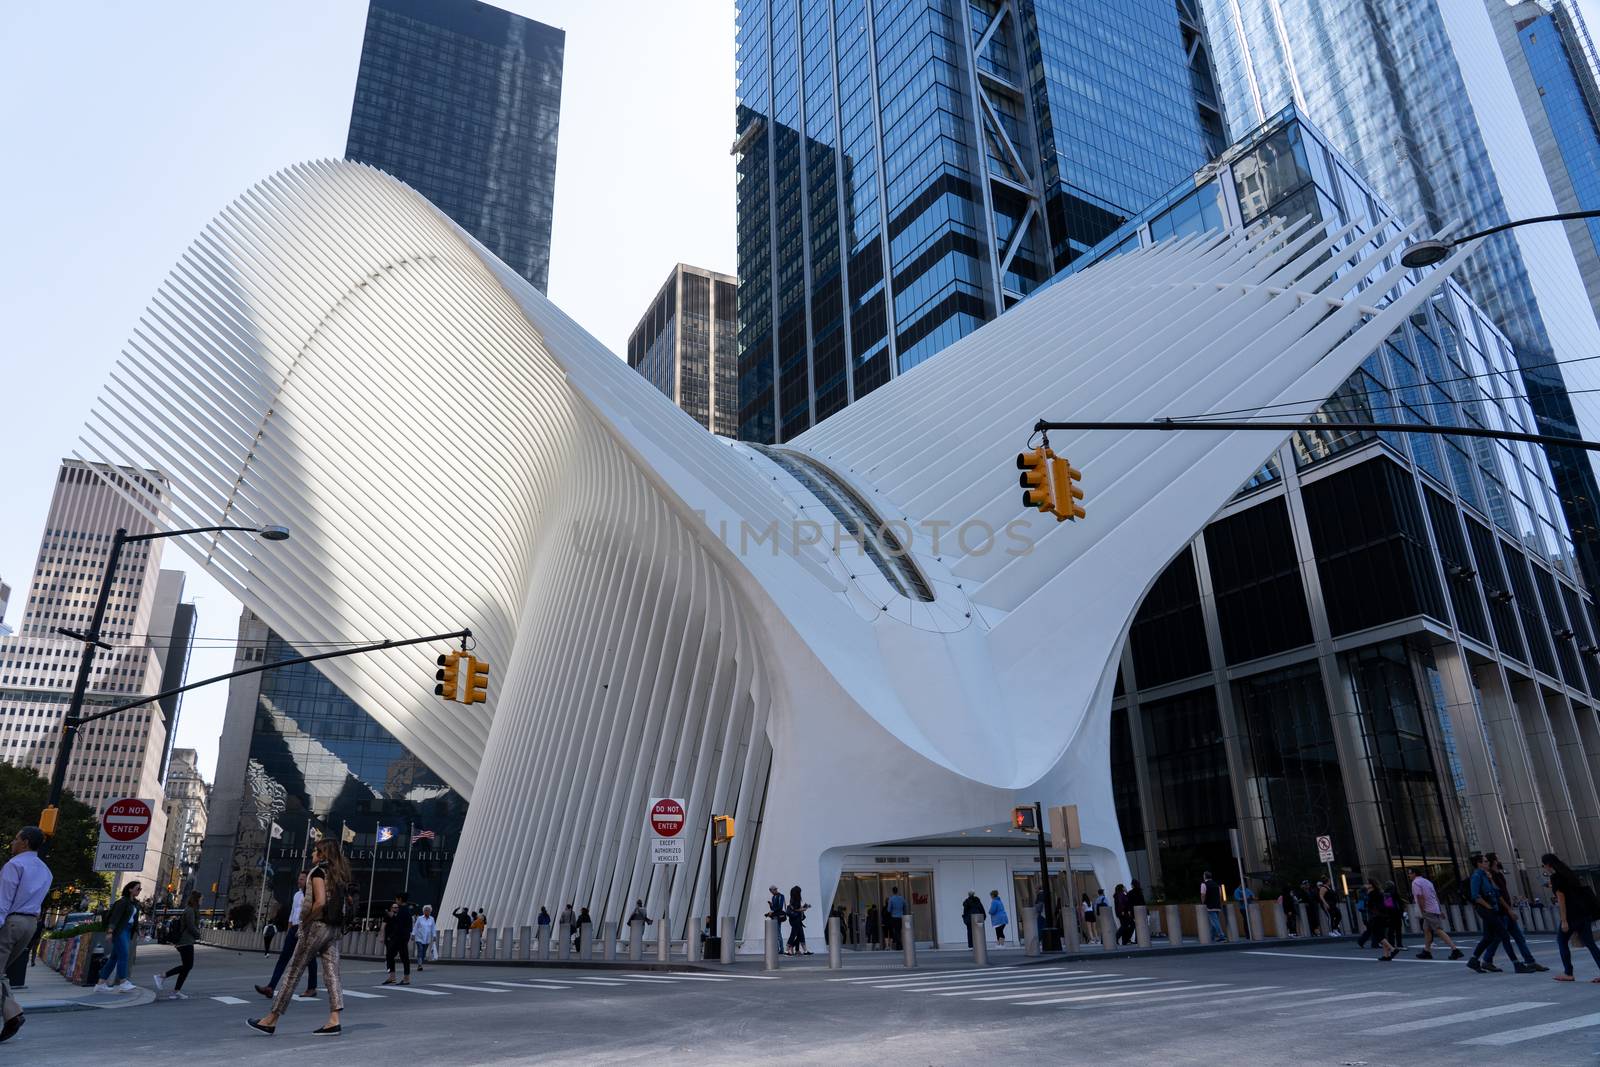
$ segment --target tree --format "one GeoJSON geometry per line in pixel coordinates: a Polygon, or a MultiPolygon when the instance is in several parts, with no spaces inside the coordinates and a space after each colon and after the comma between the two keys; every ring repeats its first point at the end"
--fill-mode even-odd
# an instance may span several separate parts
{"type": "MultiPolygon", "coordinates": [[[[97,816],[94,810],[68,793],[64,793],[58,818],[57,831],[50,844],[47,860],[54,877],[52,892],[74,886],[81,892],[107,892],[108,884],[104,876],[95,872],[93,866],[99,834],[97,816]]],[[[36,825],[48,799],[50,784],[35,771],[0,762],[0,836],[7,844],[21,826],[36,825]]],[[[61,899],[60,903],[75,907],[77,901],[61,899]]]]}

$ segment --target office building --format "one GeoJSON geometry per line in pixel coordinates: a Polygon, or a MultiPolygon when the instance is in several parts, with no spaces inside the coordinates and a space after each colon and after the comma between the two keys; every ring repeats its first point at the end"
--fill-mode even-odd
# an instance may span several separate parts
{"type": "Polygon", "coordinates": [[[733,277],[680,263],[676,265],[628,339],[627,362],[689,415],[713,433],[735,437],[738,426],[736,281],[733,277]]]}
{"type": "MultiPolygon", "coordinates": [[[[1501,0],[1200,0],[1230,134],[1237,140],[1288,104],[1325,133],[1332,145],[1403,219],[1423,219],[1434,229],[1454,220],[1459,234],[1558,211],[1558,204],[1538,146],[1537,114],[1509,62],[1522,52],[1501,0]]],[[[1461,271],[1464,287],[1511,341],[1542,433],[1600,439],[1600,364],[1586,359],[1600,351],[1600,332],[1568,233],[1559,223],[1515,229],[1491,237],[1461,271]]],[[[1548,453],[1588,586],[1600,589],[1600,494],[1591,453],[1557,448],[1548,453]]]]}
{"type": "MultiPolygon", "coordinates": [[[[1404,864],[1426,867],[1441,887],[1454,889],[1472,851],[1497,851],[1524,896],[1538,891],[1538,856],[1552,849],[1580,866],[1600,861],[1600,803],[1592,758],[1600,752],[1600,619],[1578,576],[1573,545],[1542,449],[1517,442],[1404,434],[1406,424],[1531,429],[1534,421],[1508,337],[1453,279],[1379,344],[1325,404],[1274,408],[1272,414],[1326,424],[1286,440],[1164,571],[1144,598],[1122,651],[1109,737],[1118,822],[1134,874],[1170,893],[1186,894],[1204,870],[1234,871],[1229,832],[1243,830],[1243,868],[1262,884],[1318,875],[1317,835],[1333,838],[1336,869],[1398,881],[1404,864]],[[1341,422],[1386,422],[1397,430],[1377,434],[1339,429],[1341,422]]],[[[1083,261],[1090,269],[1156,240],[1282,217],[1291,225],[1310,216],[1328,234],[1390,215],[1379,195],[1290,107],[1136,218],[1083,261]]]]}
{"type": "Polygon", "coordinates": [[[375,166],[411,185],[542,292],[547,288],[565,32],[475,0],[370,0],[345,157],[375,166]]]}
{"type": "Polygon", "coordinates": [[[11,593],[11,586],[0,579],[0,637],[8,636],[13,632],[11,627],[5,623],[5,618],[11,593]]]}
{"type": "Polygon", "coordinates": [[[1200,28],[1188,0],[1037,0],[1030,2],[911,0],[896,3],[742,0],[737,6],[737,181],[741,440],[784,442],[942,349],[1014,304],[1220,150],[1224,142],[1200,28]]]}
{"type": "Polygon", "coordinates": [[[162,868],[156,880],[154,899],[169,898],[180,906],[191,889],[196,888],[192,872],[198,867],[207,824],[207,812],[210,790],[199,769],[197,752],[192,749],[173,749],[169,759],[163,803],[166,817],[165,839],[162,848],[162,868]]]}
{"type": "MultiPolygon", "coordinates": [[[[308,663],[232,680],[219,749],[216,783],[196,886],[230,914],[253,914],[266,902],[286,903],[294,892],[296,875],[307,863],[306,845],[318,831],[336,836],[347,826],[356,836],[345,850],[361,873],[363,907],[370,882],[374,899],[384,903],[405,888],[417,903],[439,904],[465,817],[466,802],[371,716],[308,663]],[[376,870],[371,866],[377,826],[395,827],[396,837],[378,848],[376,870]],[[408,852],[411,831],[434,831],[408,852]]],[[[303,656],[247,608],[240,621],[236,669],[303,656]]]]}
{"type": "MultiPolygon", "coordinates": [[[[1015,915],[1039,855],[1009,824],[1016,803],[1077,804],[1084,842],[1071,861],[1106,886],[1129,878],[1108,758],[1122,634],[1151,585],[1260,466],[1273,441],[1251,430],[1186,441],[1165,433],[1059,432],[1050,441],[1083,470],[1091,513],[1075,524],[1024,510],[1011,459],[1040,410],[1202,412],[1329,396],[1416,315],[1438,346],[1415,354],[1419,368],[1456,358],[1505,373],[1507,353],[1456,305],[1445,265],[1412,277],[1392,267],[1394,223],[1369,217],[1341,246],[1316,229],[1226,224],[1100,262],[1051,286],[782,447],[712,436],[506,265],[485,256],[421,198],[371,169],[340,161],[299,167],[253,188],[281,205],[273,241],[251,252],[258,304],[292,311],[255,363],[267,384],[225,434],[106,440],[121,461],[158,465],[204,500],[241,479],[257,488],[250,505],[279,515],[316,514],[287,542],[213,555],[200,537],[177,541],[290,644],[336,634],[440,634],[463,624],[492,672],[485,704],[449,704],[431,694],[432,659],[448,642],[325,661],[340,687],[471,803],[442,907],[483,907],[498,928],[529,926],[541,906],[588,905],[598,933],[644,901],[656,934],[690,938],[713,909],[750,945],[763,937],[761,886],[797,885],[819,910],[847,886],[853,903],[908,885],[925,938],[961,939],[957,899],[972,886],[1006,889],[1015,915]],[[349,292],[342,279],[302,269],[334,246],[359,275],[399,255],[440,263],[440,272],[397,272],[393,290],[349,292]],[[647,813],[659,796],[682,800],[682,862],[655,863],[647,813]],[[472,378],[485,400],[470,420],[438,419],[433,366],[472,378]],[[496,456],[478,465],[477,522],[460,523],[438,457],[496,456]],[[384,390],[331,390],[324,382],[376,364],[394,369],[384,390]],[[718,855],[718,900],[708,908],[712,816],[732,816],[736,831],[718,855]],[[428,352],[395,352],[374,322],[436,337],[428,352]],[[313,427],[336,417],[349,435],[258,433],[261,420],[313,427]],[[331,330],[317,360],[282,360],[331,330]],[[307,313],[344,298],[338,322],[307,313]],[[1443,291],[1449,333],[1430,304],[1443,291]]],[[[114,426],[172,420],[226,354],[159,341],[130,357],[94,413],[114,426]]],[[[263,697],[266,738],[299,757],[274,767],[260,757],[264,815],[314,772],[363,805],[386,762],[366,772],[323,731],[303,739],[293,732],[336,701],[313,676],[314,707],[297,713],[263,697]]],[[[1423,592],[1436,564],[1407,536],[1384,534],[1380,520],[1401,507],[1398,475],[1344,504],[1350,534],[1332,552],[1353,585],[1376,568],[1387,585],[1423,592]]],[[[1548,563],[1527,567],[1508,580],[1481,559],[1482,587],[1513,588],[1523,634],[1569,587],[1548,563]]],[[[1274,142],[1250,177],[1262,206],[1281,207],[1295,147],[1274,142]]],[[[209,307],[177,278],[155,300],[178,323],[203,320],[209,307]]],[[[205,231],[206,247],[233,248],[240,215],[227,211],[205,231]]],[[[1459,732],[1467,789],[1493,790],[1478,764],[1459,732]]],[[[1216,219],[1197,196],[1168,226],[1216,219]]],[[[1528,494],[1519,451],[1506,488],[1528,494]]],[[[1561,747],[1559,770],[1576,772],[1578,756],[1561,747]]],[[[1521,773],[1497,745],[1499,774],[1521,773]]],[[[207,271],[236,269],[225,251],[207,271]]]]}
{"type": "MultiPolygon", "coordinates": [[[[0,639],[0,759],[51,776],[58,739],[78,670],[83,644],[56,632],[58,627],[85,631],[91,623],[113,534],[122,527],[135,534],[153,529],[146,510],[129,501],[131,493],[155,507],[164,500],[164,479],[147,469],[94,467],[77,460],[62,461],[26,603],[16,634],[0,639]]],[[[194,626],[193,606],[181,603],[184,573],[161,568],[162,539],[126,544],[107,605],[102,638],[113,647],[97,651],[85,700],[85,710],[101,709],[182,685],[194,626]]],[[[152,802],[153,821],[144,877],[148,886],[157,883],[166,818],[162,805],[167,754],[182,698],[171,698],[91,723],[79,733],[65,780],[66,790],[98,811],[112,800],[135,796],[152,802]]]]}

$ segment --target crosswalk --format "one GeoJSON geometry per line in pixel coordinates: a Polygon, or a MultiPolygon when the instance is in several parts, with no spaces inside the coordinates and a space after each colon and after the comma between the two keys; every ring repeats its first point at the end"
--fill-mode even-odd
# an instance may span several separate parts
{"type": "MultiPolygon", "coordinates": [[[[551,977],[517,980],[489,979],[466,982],[426,981],[415,977],[410,985],[380,985],[364,988],[348,981],[341,991],[346,998],[358,1000],[376,1000],[413,997],[444,997],[463,994],[509,995],[519,991],[620,990],[650,986],[656,987],[703,988],[704,983],[779,980],[779,975],[715,975],[660,972],[656,973],[559,974],[551,977]]],[[[230,1007],[254,1002],[229,995],[213,995],[207,999],[230,1007]]]]}
{"type": "Polygon", "coordinates": [[[1351,1036],[1379,1041],[1424,1032],[1462,1046],[1508,1047],[1582,1030],[1600,1030],[1600,1012],[1573,1011],[1593,1005],[1575,997],[1500,1001],[1491,990],[1462,986],[1461,990],[1396,988],[1349,990],[1349,986],[1269,983],[1260,975],[1252,981],[1197,980],[1086,969],[1027,965],[906,975],[870,975],[831,978],[827,981],[929,998],[957,998],[1003,1008],[1109,1013],[1136,1012],[1150,1006],[1161,1006],[1164,1018],[1183,1021],[1248,1016],[1253,1025],[1291,1027],[1304,1022],[1307,1008],[1314,1008],[1317,1022],[1353,1023],[1351,1036]]]}

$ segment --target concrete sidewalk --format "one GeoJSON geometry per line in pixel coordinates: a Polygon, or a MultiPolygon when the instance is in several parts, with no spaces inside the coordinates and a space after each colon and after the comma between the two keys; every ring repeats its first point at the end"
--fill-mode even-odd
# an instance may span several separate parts
{"type": "Polygon", "coordinates": [[[103,1009],[117,1009],[149,1004],[155,1001],[155,991],[142,987],[128,993],[97,993],[91,988],[72,983],[41,961],[29,967],[26,987],[14,990],[14,995],[27,1014],[103,1009]]]}

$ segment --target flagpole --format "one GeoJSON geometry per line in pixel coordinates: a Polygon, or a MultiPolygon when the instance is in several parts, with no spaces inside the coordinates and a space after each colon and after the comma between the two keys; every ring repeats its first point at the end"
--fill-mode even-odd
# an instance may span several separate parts
{"type": "Polygon", "coordinates": [[[366,918],[370,921],[373,916],[373,887],[378,881],[378,834],[383,828],[381,822],[373,822],[373,873],[366,878],[366,918]]]}
{"type": "Polygon", "coordinates": [[[303,851],[301,871],[304,872],[307,868],[312,845],[311,839],[312,823],[312,816],[308,814],[307,821],[307,826],[303,851]]]}
{"type": "Polygon", "coordinates": [[[414,826],[408,819],[408,845],[406,857],[404,888],[403,892],[405,893],[409,902],[409,879],[411,864],[411,854],[415,839],[414,832],[414,826]]]}

